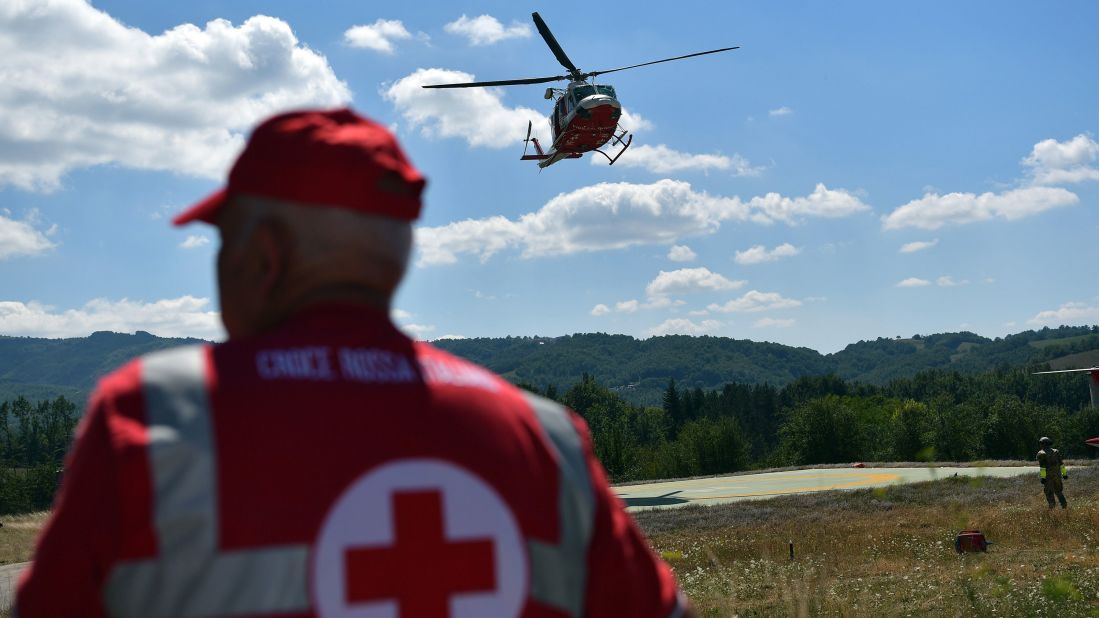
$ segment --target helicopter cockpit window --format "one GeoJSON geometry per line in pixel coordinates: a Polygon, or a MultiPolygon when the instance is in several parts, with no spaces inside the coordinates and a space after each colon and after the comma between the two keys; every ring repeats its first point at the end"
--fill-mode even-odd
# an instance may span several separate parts
{"type": "Polygon", "coordinates": [[[615,90],[613,86],[605,85],[596,86],[596,91],[600,94],[609,96],[613,98],[617,98],[615,90]]]}
{"type": "Polygon", "coordinates": [[[573,91],[573,97],[576,102],[578,102],[589,96],[596,94],[595,87],[590,85],[582,85],[574,88],[573,91]]]}

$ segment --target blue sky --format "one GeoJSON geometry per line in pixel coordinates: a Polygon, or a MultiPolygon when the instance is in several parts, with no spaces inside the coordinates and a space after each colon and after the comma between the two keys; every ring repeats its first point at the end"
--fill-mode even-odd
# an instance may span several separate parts
{"type": "Polygon", "coordinates": [[[394,305],[397,322],[420,338],[613,332],[643,337],[677,332],[773,341],[831,352],[857,340],[963,330],[993,337],[1049,325],[1099,323],[1099,294],[1094,275],[1099,259],[1099,80],[1095,79],[1099,6],[1093,2],[745,3],[551,3],[186,2],[16,0],[0,10],[0,278],[0,334],[64,337],[104,330],[220,338],[213,270],[217,233],[202,226],[173,229],[166,219],[216,188],[254,122],[289,107],[348,105],[394,128],[413,161],[429,178],[417,256],[394,305]],[[635,132],[633,146],[612,168],[587,157],[542,169],[518,160],[528,119],[543,133],[549,106],[539,85],[486,90],[425,91],[418,85],[435,80],[502,79],[561,74],[561,69],[531,25],[530,11],[539,10],[573,61],[583,70],[605,69],[735,44],[738,51],[607,75],[627,111],[622,123],[635,132]]]}

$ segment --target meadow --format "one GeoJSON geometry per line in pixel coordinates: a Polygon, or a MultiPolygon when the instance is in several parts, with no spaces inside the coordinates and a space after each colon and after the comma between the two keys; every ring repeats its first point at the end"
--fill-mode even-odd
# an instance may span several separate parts
{"type": "MultiPolygon", "coordinates": [[[[658,553],[673,567],[680,582],[703,618],[742,616],[1099,616],[1099,467],[1073,467],[1065,487],[1071,508],[1048,511],[1035,474],[1016,478],[946,478],[937,481],[875,489],[804,494],[715,506],[696,506],[634,513],[658,553]],[[986,554],[956,554],[952,543],[956,532],[970,527],[982,530],[993,543],[986,554]],[[789,542],[794,542],[794,558],[790,559],[789,542]]],[[[0,534],[0,565],[30,560],[34,538],[46,515],[41,513],[4,519],[0,534]]]]}
{"type": "Polygon", "coordinates": [[[680,582],[702,617],[753,616],[1099,616],[1099,468],[1074,468],[1065,486],[1071,508],[1048,511],[1036,475],[1005,479],[948,478],[937,481],[878,489],[794,495],[761,501],[635,513],[655,549],[672,565],[680,582]],[[957,554],[952,543],[956,532],[969,528],[981,529],[993,543],[986,554],[957,554]],[[789,542],[794,542],[794,559],[790,559],[789,542]]]}

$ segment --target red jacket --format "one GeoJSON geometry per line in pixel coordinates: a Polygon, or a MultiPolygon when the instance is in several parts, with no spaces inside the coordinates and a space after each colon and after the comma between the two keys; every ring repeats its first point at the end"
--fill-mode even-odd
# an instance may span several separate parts
{"type": "Polygon", "coordinates": [[[179,348],[142,357],[101,380],[82,421],[53,516],[39,542],[34,564],[20,583],[16,608],[20,618],[73,616],[196,617],[233,616],[262,617],[355,616],[440,617],[667,617],[681,614],[681,600],[669,569],[658,560],[607,484],[582,420],[556,403],[524,393],[485,370],[400,334],[383,313],[358,307],[317,307],[263,336],[211,346],[179,348]]]}

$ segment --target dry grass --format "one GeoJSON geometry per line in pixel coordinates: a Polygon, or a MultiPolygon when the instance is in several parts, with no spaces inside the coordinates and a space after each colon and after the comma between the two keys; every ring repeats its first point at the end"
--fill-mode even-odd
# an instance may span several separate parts
{"type": "Polygon", "coordinates": [[[1066,487],[1071,509],[1048,512],[1035,475],[1008,479],[958,478],[881,489],[797,495],[756,502],[636,513],[656,549],[673,565],[683,586],[703,616],[1039,616],[1099,616],[1099,468],[1075,469],[1066,487]],[[964,528],[980,528],[994,543],[987,554],[955,554],[953,536],[964,528]],[[790,561],[788,544],[795,543],[796,560],[790,561]]]}
{"type": "Polygon", "coordinates": [[[0,518],[3,527],[0,527],[0,565],[29,561],[32,557],[34,542],[48,516],[48,512],[38,512],[0,518]]]}

